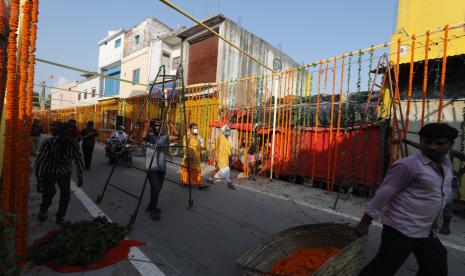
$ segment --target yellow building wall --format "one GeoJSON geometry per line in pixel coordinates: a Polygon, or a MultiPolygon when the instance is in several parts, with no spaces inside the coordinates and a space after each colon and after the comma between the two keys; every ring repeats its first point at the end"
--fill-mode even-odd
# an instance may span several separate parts
{"type": "MultiPolygon", "coordinates": [[[[439,29],[443,29],[446,24],[452,25],[465,21],[465,0],[398,0],[397,23],[396,31],[391,37],[391,41],[403,40],[412,36],[421,34],[427,31],[435,31],[439,29]]],[[[465,53],[465,27],[449,30],[449,43],[446,55],[451,56],[465,53]]],[[[430,44],[429,59],[440,58],[443,56],[443,43],[444,33],[441,32],[430,35],[430,44]]],[[[425,52],[425,36],[417,38],[415,49],[415,61],[424,60],[425,52]]],[[[405,63],[410,62],[411,39],[401,42],[402,47],[400,63],[405,63]]],[[[396,45],[391,45],[391,51],[392,55],[391,58],[395,61],[395,53],[397,49],[396,45]]]]}
{"type": "Polygon", "coordinates": [[[149,55],[148,50],[142,53],[132,57],[132,58],[123,59],[121,66],[121,79],[132,81],[133,79],[133,70],[140,69],[139,82],[140,83],[135,85],[130,83],[124,82],[120,82],[120,98],[126,98],[147,93],[147,87],[140,84],[147,84],[148,82],[147,78],[148,74],[148,69],[149,55]]]}

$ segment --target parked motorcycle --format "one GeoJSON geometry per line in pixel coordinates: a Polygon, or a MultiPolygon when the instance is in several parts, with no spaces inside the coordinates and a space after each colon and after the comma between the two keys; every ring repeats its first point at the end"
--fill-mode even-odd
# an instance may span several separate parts
{"type": "Polygon", "coordinates": [[[122,141],[116,138],[108,138],[105,142],[104,146],[105,148],[106,156],[109,160],[109,164],[113,164],[118,160],[124,163],[128,167],[132,166],[132,160],[133,154],[132,150],[131,145],[130,143],[127,143],[123,149],[125,142],[124,140],[122,141]]]}

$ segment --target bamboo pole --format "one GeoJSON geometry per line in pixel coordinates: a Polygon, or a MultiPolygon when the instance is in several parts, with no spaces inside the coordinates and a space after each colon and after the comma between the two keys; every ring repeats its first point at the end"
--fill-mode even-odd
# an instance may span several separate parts
{"type": "MultiPolygon", "coordinates": [[[[271,181],[273,177],[274,163],[275,150],[276,136],[275,134],[276,130],[277,109],[277,102],[278,92],[280,89],[280,82],[278,78],[277,82],[278,84],[274,93],[274,100],[273,119],[272,137],[271,162],[270,177],[270,181],[271,181]]],[[[274,80],[274,76],[273,74],[273,78],[274,80]]],[[[277,77],[280,78],[280,76],[277,77]]]]}
{"type": "Polygon", "coordinates": [[[332,191],[332,187],[333,183],[331,169],[332,158],[333,136],[333,127],[334,111],[335,107],[334,105],[335,95],[336,77],[337,69],[336,64],[337,66],[337,61],[338,60],[334,59],[333,70],[332,91],[331,101],[330,128],[328,152],[327,177],[328,178],[327,185],[327,189],[328,191],[332,191]]]}
{"type": "Polygon", "coordinates": [[[265,133],[266,121],[267,115],[266,117],[267,112],[266,108],[267,106],[268,86],[268,77],[264,77],[263,96],[263,100],[262,98],[263,104],[262,102],[263,107],[263,111],[262,128],[262,134],[261,149],[261,153],[260,155],[263,162],[263,168],[265,164],[264,150],[265,144],[265,133]]]}
{"type": "Polygon", "coordinates": [[[246,81],[242,81],[240,82],[242,89],[242,91],[238,89],[238,96],[239,94],[241,98],[240,105],[240,113],[238,109],[238,114],[240,114],[240,122],[239,124],[239,120],[236,116],[238,125],[239,126],[237,130],[238,132],[238,141],[236,145],[239,149],[241,147],[242,143],[242,133],[241,129],[243,122],[243,117],[245,100],[245,86],[244,82],[246,81]]]}
{"type": "Polygon", "coordinates": [[[437,122],[441,124],[442,117],[443,103],[444,95],[445,83],[446,75],[447,55],[448,39],[449,25],[444,26],[444,44],[442,64],[441,73],[440,90],[439,101],[438,114],[438,118],[437,122]]]}
{"type": "MultiPolygon", "coordinates": [[[[345,70],[344,72],[345,66],[345,56],[342,57],[341,74],[340,81],[339,104],[336,134],[336,141],[339,136],[341,125],[342,102],[343,96],[343,86],[344,76],[345,70]]],[[[336,168],[337,160],[336,156],[338,153],[338,148],[339,144],[340,143],[336,142],[335,147],[333,163],[332,176],[333,181],[332,182],[331,189],[332,191],[334,185],[334,181],[336,178],[336,168]]],[[[340,156],[338,160],[341,160],[340,156]]]]}
{"type": "Polygon", "coordinates": [[[311,181],[312,185],[314,184],[316,164],[316,160],[317,142],[318,129],[319,121],[319,105],[321,89],[321,78],[323,61],[320,61],[320,64],[318,74],[318,82],[317,99],[316,104],[317,108],[315,118],[315,125],[313,141],[312,154],[312,164],[311,177],[311,181]]]}
{"type": "Polygon", "coordinates": [[[422,101],[421,122],[421,127],[425,126],[424,125],[425,113],[425,107],[427,90],[428,74],[428,59],[429,49],[430,39],[430,35],[429,31],[426,32],[425,43],[425,51],[423,77],[422,101]]]}
{"type": "Polygon", "coordinates": [[[409,72],[408,91],[407,96],[407,106],[405,124],[405,132],[408,133],[409,125],[409,118],[411,105],[411,101],[413,86],[414,65],[415,49],[415,35],[412,36],[410,56],[411,54],[411,56],[409,72]]]}
{"type": "Polygon", "coordinates": [[[259,91],[257,91],[257,78],[254,78],[253,81],[253,91],[251,95],[252,101],[252,110],[251,119],[252,129],[250,132],[250,140],[252,145],[254,142],[254,133],[253,135],[254,127],[255,123],[258,123],[256,122],[255,121],[255,104],[256,106],[257,93],[259,93],[259,91]]]}
{"type": "Polygon", "coordinates": [[[293,92],[295,74],[296,70],[292,70],[290,74],[291,74],[290,85],[290,89],[288,89],[288,97],[290,97],[289,109],[288,124],[287,126],[288,130],[286,148],[286,161],[288,162],[290,159],[291,155],[290,150],[291,152],[291,144],[293,135],[291,125],[292,127],[292,121],[293,101],[293,95],[292,90],[293,92]]]}
{"type": "Polygon", "coordinates": [[[285,126],[287,126],[287,101],[286,92],[288,92],[288,88],[289,72],[287,72],[285,76],[283,92],[282,102],[280,105],[282,110],[282,114],[281,127],[280,125],[281,132],[279,145],[280,161],[279,172],[281,172],[284,168],[285,162],[284,145],[287,132],[287,129],[285,129],[285,126]]]}

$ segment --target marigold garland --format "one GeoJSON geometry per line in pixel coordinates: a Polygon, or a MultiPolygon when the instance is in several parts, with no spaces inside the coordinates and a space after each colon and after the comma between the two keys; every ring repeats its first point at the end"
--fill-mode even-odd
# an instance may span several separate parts
{"type": "Polygon", "coordinates": [[[17,118],[16,108],[17,104],[17,94],[12,92],[15,91],[16,60],[17,42],[17,32],[19,17],[19,0],[12,0],[10,3],[10,17],[9,21],[10,31],[8,38],[7,63],[7,78],[6,87],[8,92],[5,99],[6,101],[5,105],[6,111],[5,116],[6,123],[5,127],[4,158],[2,173],[3,178],[2,193],[1,200],[2,198],[1,206],[3,211],[8,212],[10,211],[10,200],[12,191],[11,186],[13,178],[12,172],[13,166],[12,158],[14,153],[16,153],[15,149],[14,136],[16,132],[16,126],[15,122],[17,118]]]}
{"type": "Polygon", "coordinates": [[[26,151],[26,140],[29,140],[29,132],[26,128],[27,83],[28,79],[28,71],[31,19],[31,15],[32,1],[26,1],[22,7],[23,11],[21,35],[19,71],[19,87],[18,92],[19,96],[18,107],[18,117],[16,131],[17,142],[16,149],[17,154],[15,174],[15,197],[14,212],[17,216],[15,245],[16,249],[16,254],[20,257],[19,264],[21,265],[26,254],[27,244],[27,218],[28,194],[27,194],[29,179],[29,168],[29,151],[26,151]]]}
{"type": "Polygon", "coordinates": [[[321,267],[332,257],[337,254],[340,250],[340,248],[334,247],[328,247],[326,248],[307,248],[295,250],[292,255],[286,257],[280,260],[272,266],[269,272],[275,274],[283,275],[302,276],[306,276],[311,275],[321,267]]]}
{"type": "Polygon", "coordinates": [[[3,1],[0,1],[0,36],[3,38],[0,41],[0,119],[1,121],[3,111],[5,91],[6,79],[6,67],[7,57],[6,59],[7,51],[7,46],[8,30],[7,23],[9,15],[7,10],[3,1]]]}

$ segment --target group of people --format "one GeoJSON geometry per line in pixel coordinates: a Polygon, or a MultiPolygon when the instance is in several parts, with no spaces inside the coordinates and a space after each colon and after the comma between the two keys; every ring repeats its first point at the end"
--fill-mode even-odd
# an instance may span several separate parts
{"type": "Polygon", "coordinates": [[[32,144],[31,149],[31,154],[38,157],[36,158],[34,170],[37,182],[37,191],[42,194],[42,200],[38,216],[38,220],[42,222],[48,219],[48,210],[51,204],[56,191],[55,184],[60,188],[60,196],[58,212],[56,214],[56,224],[62,224],[68,208],[70,197],[71,174],[72,162],[74,162],[77,172],[77,184],[80,188],[83,184],[83,170],[90,170],[93,151],[98,133],[95,129],[92,121],[87,122],[87,127],[79,131],[75,120],[70,120],[67,122],[54,122],[51,129],[52,137],[46,138],[39,147],[42,131],[39,120],[35,119],[32,124],[31,135],[32,144]],[[81,140],[82,152],[79,146],[81,140]]]}
{"type": "MultiPolygon", "coordinates": [[[[379,250],[374,259],[363,268],[359,275],[394,275],[412,252],[415,256],[419,265],[418,275],[447,275],[447,251],[436,234],[441,213],[444,221],[440,233],[449,234],[452,215],[452,202],[465,169],[454,172],[452,158],[457,158],[465,162],[465,154],[452,151],[453,142],[458,136],[458,130],[443,123],[426,124],[419,132],[420,142],[417,146],[421,151],[399,160],[393,164],[373,198],[369,201],[365,213],[354,230],[360,235],[366,235],[373,219],[382,218],[383,228],[379,250]]],[[[55,184],[60,188],[61,195],[56,219],[56,223],[62,223],[69,203],[70,194],[71,162],[74,161],[77,171],[78,186],[83,186],[83,171],[90,168],[95,138],[99,135],[90,121],[82,132],[77,132],[75,122],[71,121],[64,123],[56,123],[53,136],[44,141],[39,150],[35,166],[35,173],[42,198],[38,220],[43,221],[47,219],[47,212],[56,191],[55,184]],[[83,157],[78,144],[78,140],[82,140],[83,157]]],[[[163,124],[159,119],[150,122],[150,132],[144,137],[147,147],[147,158],[146,167],[151,189],[150,201],[146,209],[153,220],[160,220],[162,211],[158,206],[158,199],[165,177],[167,168],[166,163],[170,142],[178,140],[178,133],[173,123],[168,123],[168,133],[162,131],[163,124]]],[[[204,142],[199,133],[197,124],[191,123],[187,134],[183,139],[184,152],[180,180],[183,185],[189,184],[204,189],[208,188],[203,181],[201,163],[201,150],[204,142]]],[[[231,131],[226,124],[213,144],[216,162],[215,169],[208,182],[223,180],[230,189],[236,189],[232,182],[229,161],[232,154],[231,131]]],[[[37,145],[36,138],[42,132],[35,120],[31,132],[33,145],[37,145]]],[[[253,156],[255,150],[252,146],[246,154],[253,156]]],[[[248,157],[248,163],[256,162],[253,157],[248,157]]]]}
{"type": "MultiPolygon", "coordinates": [[[[164,182],[167,166],[166,167],[169,146],[170,142],[178,140],[178,133],[173,123],[168,122],[168,133],[162,131],[162,121],[158,119],[150,121],[150,130],[144,139],[147,147],[146,162],[146,167],[148,171],[148,178],[151,188],[150,201],[146,209],[153,220],[161,220],[161,210],[158,206],[158,198],[164,182]]],[[[184,152],[181,167],[180,183],[183,185],[191,185],[201,190],[209,188],[209,185],[204,183],[202,174],[201,159],[201,150],[204,145],[204,139],[199,135],[197,123],[191,123],[187,133],[183,140],[183,144],[184,152]]],[[[222,181],[226,182],[228,188],[234,190],[235,188],[232,182],[230,173],[229,160],[232,153],[232,145],[229,138],[231,129],[227,126],[223,126],[220,134],[215,142],[214,148],[216,155],[216,168],[213,175],[215,181],[222,181]]],[[[210,182],[213,183],[213,178],[210,182]]]]}

